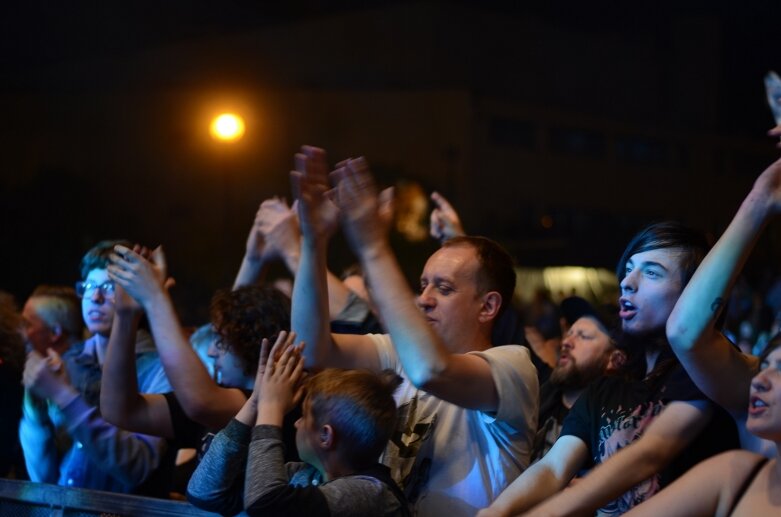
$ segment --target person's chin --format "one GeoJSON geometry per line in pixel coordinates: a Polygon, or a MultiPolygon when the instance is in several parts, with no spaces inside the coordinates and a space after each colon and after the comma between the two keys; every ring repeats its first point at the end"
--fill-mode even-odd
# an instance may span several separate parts
{"type": "Polygon", "coordinates": [[[110,326],[99,325],[101,326],[88,327],[88,331],[94,335],[100,335],[107,338],[110,336],[111,328],[110,326]]]}

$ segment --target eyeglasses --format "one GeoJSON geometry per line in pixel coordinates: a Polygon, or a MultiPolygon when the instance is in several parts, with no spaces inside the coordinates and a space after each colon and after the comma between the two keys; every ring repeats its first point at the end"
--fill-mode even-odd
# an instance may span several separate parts
{"type": "Polygon", "coordinates": [[[80,298],[93,296],[96,290],[99,290],[102,296],[107,297],[114,297],[115,285],[113,281],[109,280],[101,284],[97,284],[89,281],[82,281],[76,282],[75,287],[76,293],[80,298]]]}

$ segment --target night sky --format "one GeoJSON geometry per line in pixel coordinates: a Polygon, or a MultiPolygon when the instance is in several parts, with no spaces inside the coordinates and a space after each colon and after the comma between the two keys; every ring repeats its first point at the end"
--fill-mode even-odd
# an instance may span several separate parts
{"type": "MultiPolygon", "coordinates": [[[[0,104],[3,113],[0,188],[2,195],[2,288],[23,301],[37,283],[74,283],[81,254],[100,239],[121,237],[167,248],[171,272],[177,279],[175,298],[187,324],[201,322],[213,289],[228,285],[240,262],[246,234],[259,202],[272,195],[290,196],[287,176],[297,147],[305,142],[327,148],[333,161],[365,153],[383,185],[408,180],[444,193],[460,208],[467,231],[499,238],[524,265],[586,265],[612,268],[629,236],[648,221],[674,216],[718,236],[757,174],[778,154],[765,133],[773,124],[761,81],[769,69],[781,70],[781,2],[648,2],[560,2],[521,7],[517,2],[288,2],[224,1],[53,2],[39,0],[5,6],[0,21],[0,104]],[[209,140],[208,119],[223,109],[239,111],[247,120],[247,135],[230,147],[209,140]]],[[[414,274],[434,243],[398,244],[406,268],[414,274]]],[[[752,264],[758,270],[774,265],[780,248],[773,226],[752,264]]],[[[330,250],[336,270],[351,261],[339,238],[330,250]]]]}

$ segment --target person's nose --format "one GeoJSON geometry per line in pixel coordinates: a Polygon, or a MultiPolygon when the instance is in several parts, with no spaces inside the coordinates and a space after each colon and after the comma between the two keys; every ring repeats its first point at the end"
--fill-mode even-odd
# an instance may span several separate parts
{"type": "Polygon", "coordinates": [[[89,297],[92,302],[96,304],[102,304],[105,300],[104,294],[100,288],[95,288],[89,297]]]}
{"type": "Polygon", "coordinates": [[[766,376],[766,370],[760,370],[752,379],[751,383],[751,387],[753,391],[758,392],[763,392],[768,391],[769,387],[768,382],[769,382],[766,376]]]}
{"type": "Polygon", "coordinates": [[[211,358],[216,359],[218,356],[218,352],[215,341],[212,341],[209,346],[207,350],[207,356],[211,358]]]}
{"type": "Polygon", "coordinates": [[[436,304],[436,300],[434,296],[432,296],[432,291],[430,290],[434,288],[430,285],[424,288],[417,297],[416,302],[419,308],[425,312],[426,312],[434,308],[436,304]]]}
{"type": "Polygon", "coordinates": [[[621,293],[632,293],[637,291],[637,274],[635,269],[625,274],[625,276],[620,283],[621,293]]]}

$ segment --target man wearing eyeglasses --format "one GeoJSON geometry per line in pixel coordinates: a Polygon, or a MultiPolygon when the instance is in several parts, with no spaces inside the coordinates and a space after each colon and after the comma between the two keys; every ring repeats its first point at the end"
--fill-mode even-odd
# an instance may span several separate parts
{"type": "MultiPolygon", "coordinates": [[[[55,349],[29,352],[23,379],[26,390],[24,414],[20,428],[20,436],[30,476],[33,481],[118,492],[166,496],[168,484],[163,480],[170,462],[163,439],[122,430],[104,420],[99,413],[99,404],[102,367],[114,317],[114,285],[107,273],[108,256],[119,241],[102,241],[86,253],[81,264],[81,281],[76,283],[76,292],[80,298],[82,316],[90,336],[87,340],[73,345],[60,356],[55,349]]],[[[150,335],[141,329],[137,334],[135,353],[139,391],[145,393],[163,393],[171,390],[150,335]]]]}

